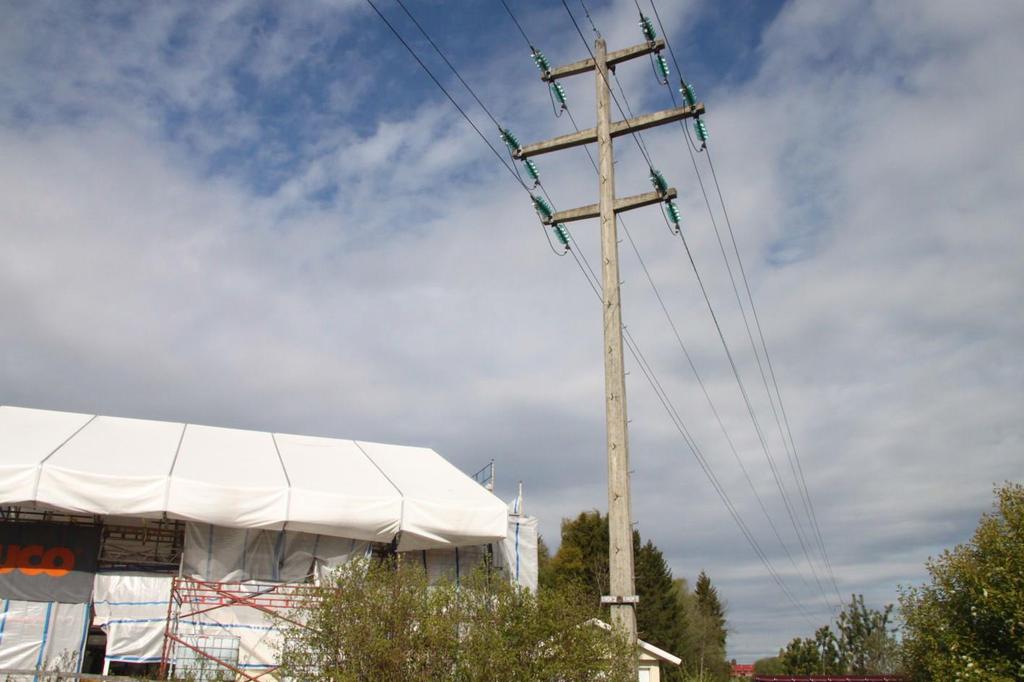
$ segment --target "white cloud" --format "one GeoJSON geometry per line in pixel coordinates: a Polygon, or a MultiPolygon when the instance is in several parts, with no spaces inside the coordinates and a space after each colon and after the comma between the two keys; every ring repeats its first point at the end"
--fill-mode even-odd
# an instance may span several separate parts
{"type": "MultiPolygon", "coordinates": [[[[286,82],[305,60],[321,59],[324,36],[368,30],[373,17],[324,3],[313,14],[262,27],[246,5],[221,4],[201,12],[158,6],[97,17],[82,6],[69,18],[42,4],[10,15],[1,44],[0,213],[0,288],[3,403],[429,444],[469,471],[495,457],[504,492],[524,478],[528,503],[552,539],[560,517],[605,504],[600,326],[597,303],[570,260],[551,257],[525,199],[471,132],[390,41],[402,73],[326,93],[326,109],[309,108],[311,133],[261,144],[240,165],[212,165],[217,153],[259,141],[267,122],[247,109],[227,72],[245,59],[259,85],[286,82]],[[370,123],[356,118],[381,82],[423,89],[423,102],[370,123]],[[162,49],[181,30],[194,48],[172,61],[162,49]],[[169,109],[187,112],[176,134],[159,119],[169,109]],[[283,180],[255,188],[252,174],[265,166],[283,180]]],[[[1024,63],[1019,40],[1024,18],[1012,2],[978,8],[931,2],[911,5],[791,3],[765,33],[754,78],[720,87],[703,83],[715,159],[840,589],[891,602],[894,583],[921,580],[926,556],[967,535],[996,481],[1019,475],[1024,336],[1018,302],[1022,288],[1024,141],[1014,118],[1024,101],[1013,75],[1024,63]]],[[[635,368],[629,378],[636,517],[682,576],[707,568],[730,603],[731,651],[740,659],[769,652],[811,627],[785,607],[635,368]]],[[[794,552],[798,547],[683,253],[651,208],[626,220],[761,494],[794,552]]],[[[781,573],[792,574],[722,438],[629,249],[623,245],[625,317],[732,497],[781,573]]],[[[648,133],[655,160],[680,189],[688,238],[788,485],[791,477],[678,128],[648,133]]],[[[493,110],[512,120],[524,141],[565,131],[566,122],[541,119],[548,98],[524,56],[504,46],[464,70],[493,110]]],[[[560,207],[593,201],[593,173],[582,153],[565,152],[540,164],[560,207]]],[[[580,58],[582,48],[557,12],[530,15],[553,61],[580,58]]],[[[634,8],[624,1],[594,13],[613,45],[634,39],[634,8]]],[[[647,168],[625,139],[617,171],[620,193],[645,190],[647,168]]],[[[623,69],[620,75],[636,108],[659,106],[649,74],[623,69]]],[[[683,42],[702,8],[662,2],[671,37],[683,42]]],[[[596,266],[596,225],[581,224],[574,233],[596,266]]],[[[593,100],[591,81],[570,83],[579,113],[593,100]]],[[[803,600],[817,598],[793,579],[803,600]]]]}

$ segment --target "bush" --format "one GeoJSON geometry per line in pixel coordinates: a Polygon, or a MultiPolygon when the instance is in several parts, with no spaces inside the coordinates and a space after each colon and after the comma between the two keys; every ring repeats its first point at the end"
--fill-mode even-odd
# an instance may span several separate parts
{"type": "Polygon", "coordinates": [[[484,567],[455,584],[447,580],[431,585],[420,563],[395,557],[382,560],[359,560],[341,568],[318,600],[300,613],[307,627],[291,626],[285,630],[282,650],[283,676],[295,679],[355,682],[389,680],[456,680],[462,682],[490,680],[582,682],[600,678],[612,682],[631,680],[629,665],[635,655],[621,637],[587,622],[598,615],[586,596],[569,587],[534,593],[513,585],[484,567]]]}
{"type": "Polygon", "coordinates": [[[904,665],[909,678],[915,680],[976,680],[990,682],[1024,679],[1024,528],[1024,486],[1007,484],[996,490],[995,512],[983,516],[971,540],[928,562],[929,584],[901,590],[901,610],[904,621],[903,638],[904,665]]]}

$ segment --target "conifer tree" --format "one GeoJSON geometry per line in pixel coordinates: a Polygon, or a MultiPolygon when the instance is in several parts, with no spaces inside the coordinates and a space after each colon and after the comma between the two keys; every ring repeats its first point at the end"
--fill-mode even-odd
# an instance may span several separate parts
{"type": "Polygon", "coordinates": [[[561,544],[558,550],[548,563],[546,574],[542,582],[550,586],[560,586],[573,585],[584,590],[594,598],[595,603],[599,603],[600,597],[608,593],[609,586],[608,527],[607,517],[601,515],[598,511],[582,512],[574,519],[563,519],[561,527],[561,544]]]}
{"type": "Polygon", "coordinates": [[[725,626],[726,622],[724,608],[718,596],[717,588],[713,586],[710,579],[705,572],[701,570],[694,589],[698,611],[702,616],[708,620],[714,640],[724,649],[727,634],[725,626]]]}
{"type": "Polygon", "coordinates": [[[694,593],[694,613],[690,623],[692,644],[696,661],[695,670],[700,679],[719,678],[728,674],[729,666],[725,659],[726,628],[725,609],[719,598],[717,590],[705,572],[701,571],[696,582],[694,593]]]}
{"type": "Polygon", "coordinates": [[[640,602],[637,609],[638,633],[641,639],[673,653],[679,652],[684,643],[687,620],[685,612],[681,610],[671,572],[662,553],[649,539],[638,551],[635,558],[636,586],[640,602]]]}
{"type": "MultiPolygon", "coordinates": [[[[683,658],[685,670],[695,674],[703,671],[705,680],[727,676],[728,665],[725,661],[725,612],[717,592],[707,575],[702,573],[695,592],[690,593],[684,580],[674,580],[663,554],[652,541],[642,542],[639,532],[634,531],[634,546],[638,631],[640,638],[683,658]]],[[[563,521],[561,528],[561,544],[557,552],[541,567],[540,584],[542,588],[561,588],[572,586],[585,590],[596,606],[609,589],[607,517],[596,511],[591,511],[563,521]]],[[[681,679],[675,671],[666,670],[666,681],[681,679]]]]}

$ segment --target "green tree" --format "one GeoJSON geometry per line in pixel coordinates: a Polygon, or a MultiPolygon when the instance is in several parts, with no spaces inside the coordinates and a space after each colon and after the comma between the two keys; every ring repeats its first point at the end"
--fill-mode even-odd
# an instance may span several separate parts
{"type": "Polygon", "coordinates": [[[780,656],[785,674],[815,674],[820,672],[821,663],[815,639],[803,638],[794,638],[787,646],[780,656]]]}
{"type": "Polygon", "coordinates": [[[699,663],[697,649],[693,641],[694,628],[692,624],[695,617],[695,598],[684,578],[674,578],[673,583],[673,592],[676,603],[675,609],[678,621],[682,624],[681,640],[677,649],[670,650],[682,659],[682,665],[674,671],[668,671],[667,680],[688,680],[695,675],[699,669],[699,663]]]}
{"type": "Polygon", "coordinates": [[[710,633],[717,644],[724,648],[727,635],[726,627],[725,610],[719,598],[717,590],[705,572],[701,571],[697,580],[694,591],[698,613],[708,619],[712,629],[710,633]]]}
{"type": "Polygon", "coordinates": [[[576,519],[563,519],[561,526],[561,543],[558,550],[549,562],[540,583],[553,587],[576,586],[592,596],[595,602],[599,604],[600,596],[607,594],[609,589],[608,522],[598,511],[582,512],[576,519]]]}
{"type": "Polygon", "coordinates": [[[680,609],[672,574],[662,553],[649,539],[637,552],[635,558],[636,589],[641,601],[637,610],[638,630],[639,636],[650,643],[671,652],[680,651],[684,641],[687,622],[686,614],[680,609]]]}
{"type": "Polygon", "coordinates": [[[900,604],[904,624],[902,650],[906,675],[915,680],[978,680],[995,681],[1024,679],[1024,486],[1008,483],[996,489],[994,510],[982,517],[971,539],[927,563],[930,584],[901,589],[900,604]]]}
{"type": "Polygon", "coordinates": [[[538,535],[538,545],[537,549],[538,557],[538,578],[539,580],[550,572],[548,567],[551,559],[550,551],[542,535],[538,535]]]}
{"type": "Polygon", "coordinates": [[[780,670],[785,674],[841,674],[848,671],[842,660],[839,644],[835,635],[829,626],[823,626],[816,631],[814,638],[794,638],[779,656],[780,670]]]}
{"type": "Polygon", "coordinates": [[[844,606],[835,623],[835,632],[828,624],[817,629],[813,638],[794,638],[780,654],[778,658],[784,674],[885,674],[896,672],[897,667],[899,646],[891,623],[892,605],[888,605],[880,611],[866,606],[862,595],[851,595],[850,603],[844,606]]]}
{"type": "Polygon", "coordinates": [[[838,640],[829,626],[823,626],[816,631],[814,640],[819,657],[820,665],[819,670],[820,674],[842,674],[845,670],[838,640]]]}
{"type": "Polygon", "coordinates": [[[693,594],[693,608],[689,622],[690,630],[689,638],[694,650],[694,671],[701,679],[728,676],[730,667],[725,657],[727,632],[726,627],[725,608],[718,595],[717,589],[705,572],[701,571],[696,582],[693,594]]]}
{"type": "MultiPolygon", "coordinates": [[[[684,581],[674,579],[662,553],[652,541],[642,543],[639,532],[634,532],[635,577],[637,594],[640,600],[637,608],[638,630],[640,638],[683,658],[683,669],[698,675],[701,669],[709,674],[729,669],[725,659],[725,623],[724,610],[715,589],[706,575],[701,599],[706,601],[707,615],[698,615],[698,598],[688,590],[684,581]]],[[[608,550],[608,518],[595,510],[562,521],[560,547],[541,571],[539,582],[542,588],[576,586],[588,593],[595,604],[609,591],[608,550]]],[[[666,668],[665,680],[678,679],[679,672],[666,668]]]]}
{"type": "Polygon", "coordinates": [[[895,629],[891,624],[892,605],[886,605],[881,611],[866,607],[862,595],[851,595],[851,601],[841,612],[836,622],[840,657],[846,668],[846,672],[854,674],[883,674],[895,672],[898,665],[898,646],[895,636],[895,629]]]}
{"type": "Polygon", "coordinates": [[[767,675],[781,675],[788,674],[782,660],[783,653],[781,650],[779,656],[758,659],[754,664],[754,672],[758,674],[767,675]]]}
{"type": "MultiPolygon", "coordinates": [[[[636,587],[640,602],[637,608],[638,635],[642,639],[669,652],[682,656],[686,643],[688,624],[688,616],[680,601],[675,580],[661,551],[649,540],[637,549],[635,556],[635,569],[636,587]]],[[[666,668],[663,678],[668,682],[682,679],[680,669],[666,668]]],[[[639,534],[634,538],[639,541],[639,534]]]]}
{"type": "Polygon", "coordinates": [[[464,577],[458,586],[444,581],[430,585],[421,563],[392,558],[384,561],[362,560],[345,565],[330,584],[298,614],[306,626],[290,626],[283,634],[281,677],[336,682],[375,682],[379,680],[454,680],[458,682],[483,682],[498,678],[511,681],[560,680],[579,682],[602,679],[626,682],[631,679],[627,663],[635,656],[624,639],[588,622],[598,614],[588,598],[577,591],[550,589],[536,593],[511,585],[485,568],[464,577]]]}

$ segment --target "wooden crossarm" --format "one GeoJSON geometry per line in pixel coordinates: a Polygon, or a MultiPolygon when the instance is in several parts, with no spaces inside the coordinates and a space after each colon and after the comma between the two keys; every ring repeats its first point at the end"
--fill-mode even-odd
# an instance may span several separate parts
{"type": "MultiPolygon", "coordinates": [[[[698,103],[693,106],[676,107],[618,122],[611,123],[611,137],[613,138],[683,119],[699,116],[705,113],[704,103],[698,103]]],[[[572,133],[522,147],[513,155],[517,158],[522,159],[586,144],[591,144],[597,141],[597,128],[590,128],[576,133],[572,133]]]]}
{"type": "MultiPolygon", "coordinates": [[[[659,38],[654,41],[608,53],[606,61],[610,67],[625,61],[652,53],[657,53],[665,48],[665,41],[659,38]]],[[[561,78],[588,72],[594,70],[595,63],[593,58],[587,58],[573,63],[555,68],[541,75],[542,79],[549,82],[561,78]]]]}
{"type": "MultiPolygon", "coordinates": [[[[663,202],[677,197],[677,192],[675,188],[669,188],[664,195],[656,191],[614,200],[614,211],[618,213],[663,202]]],[[[599,203],[554,213],[550,219],[542,221],[547,225],[596,218],[600,216],[599,203]]]]}

